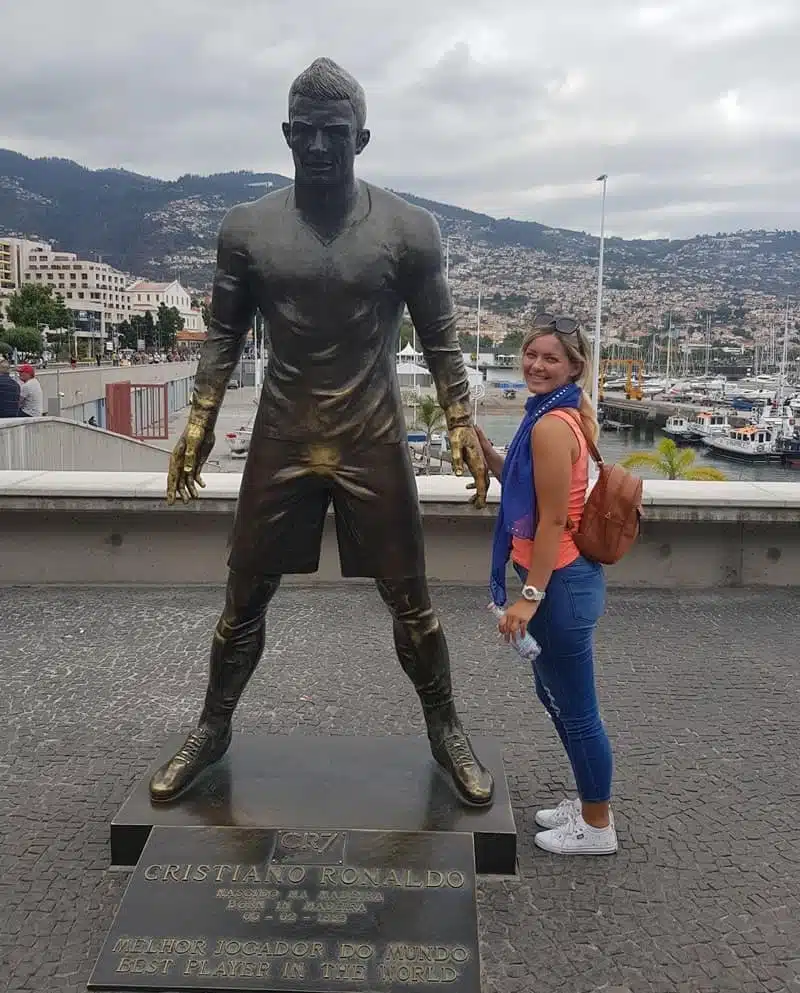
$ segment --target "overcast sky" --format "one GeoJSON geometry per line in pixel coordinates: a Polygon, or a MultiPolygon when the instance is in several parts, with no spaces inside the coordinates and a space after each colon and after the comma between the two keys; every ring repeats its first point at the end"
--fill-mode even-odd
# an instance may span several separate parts
{"type": "Polygon", "coordinates": [[[599,173],[608,172],[608,232],[628,237],[678,236],[751,227],[800,228],[800,71],[800,0],[686,0],[647,6],[628,0],[266,0],[41,0],[1,5],[0,144],[32,156],[60,154],[92,167],[119,166],[165,178],[245,168],[291,174],[291,158],[280,134],[289,83],[315,56],[330,55],[357,76],[366,89],[372,142],[358,163],[360,175],[382,185],[489,213],[596,232],[599,226],[599,173]]]}

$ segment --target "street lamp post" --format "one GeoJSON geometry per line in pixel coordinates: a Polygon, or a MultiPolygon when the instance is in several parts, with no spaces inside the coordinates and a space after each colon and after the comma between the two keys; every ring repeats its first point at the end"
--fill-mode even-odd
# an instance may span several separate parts
{"type": "Polygon", "coordinates": [[[601,221],[600,234],[596,316],[593,351],[592,384],[592,397],[596,410],[599,404],[600,357],[601,349],[602,305],[605,223],[605,209],[608,174],[601,174],[596,181],[602,183],[601,221]]]}
{"type": "Polygon", "coordinates": [[[476,345],[476,358],[475,365],[476,373],[473,422],[477,424],[478,412],[480,373],[479,361],[480,357],[479,353],[480,345],[481,321],[481,288],[480,285],[478,289],[477,308],[476,345]]]}

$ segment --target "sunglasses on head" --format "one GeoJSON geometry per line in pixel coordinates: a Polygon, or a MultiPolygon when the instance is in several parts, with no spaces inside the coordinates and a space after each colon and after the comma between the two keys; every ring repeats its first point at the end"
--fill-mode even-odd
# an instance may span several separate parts
{"type": "Polygon", "coordinates": [[[579,322],[573,318],[561,315],[561,316],[548,313],[542,313],[534,317],[533,326],[534,330],[540,330],[551,329],[560,334],[567,336],[576,334],[579,328],[579,322]]]}

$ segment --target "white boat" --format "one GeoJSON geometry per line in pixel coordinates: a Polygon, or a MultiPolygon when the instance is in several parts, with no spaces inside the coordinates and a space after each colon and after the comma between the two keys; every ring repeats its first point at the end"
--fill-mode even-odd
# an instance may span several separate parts
{"type": "Polygon", "coordinates": [[[664,434],[676,441],[690,440],[692,436],[691,427],[691,421],[682,415],[672,415],[667,420],[663,430],[664,434]]]}
{"type": "Polygon", "coordinates": [[[779,461],[781,456],[776,447],[777,433],[769,426],[758,424],[729,429],[727,433],[710,437],[706,443],[709,451],[726,458],[751,462],[760,462],[779,461]]]}
{"type": "Polygon", "coordinates": [[[651,398],[667,394],[673,389],[675,385],[673,380],[664,378],[645,377],[642,387],[643,396],[651,398]]]}
{"type": "Polygon", "coordinates": [[[252,435],[252,428],[241,427],[238,431],[226,433],[225,437],[230,449],[231,458],[246,458],[248,453],[252,435]]]}
{"type": "Polygon", "coordinates": [[[777,439],[793,437],[800,426],[800,412],[789,403],[786,403],[782,406],[774,405],[764,408],[758,421],[758,426],[764,426],[772,430],[777,439]]]}
{"type": "MultiPolygon", "coordinates": [[[[425,444],[427,440],[427,432],[423,429],[416,428],[407,431],[407,443],[425,444]]],[[[443,442],[443,435],[439,432],[432,432],[430,441],[432,445],[441,446],[443,442]]]]}
{"type": "Polygon", "coordinates": [[[690,422],[690,427],[688,433],[688,440],[698,441],[706,444],[712,438],[724,435],[730,430],[731,426],[727,412],[718,410],[703,410],[698,412],[690,422]]]}

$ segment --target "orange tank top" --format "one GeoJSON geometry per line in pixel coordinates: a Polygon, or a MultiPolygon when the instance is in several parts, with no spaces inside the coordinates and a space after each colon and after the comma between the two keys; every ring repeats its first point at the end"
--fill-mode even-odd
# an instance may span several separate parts
{"type": "MultiPolygon", "coordinates": [[[[580,446],[580,452],[577,461],[573,464],[567,515],[577,529],[584,510],[588,481],[588,448],[584,434],[573,416],[564,410],[557,409],[546,415],[558,417],[570,425],[580,446]]],[[[566,528],[561,537],[555,568],[560,569],[570,564],[578,558],[580,554],[569,532],[566,528]]],[[[533,546],[533,540],[513,537],[511,559],[525,569],[530,568],[533,546]]]]}

